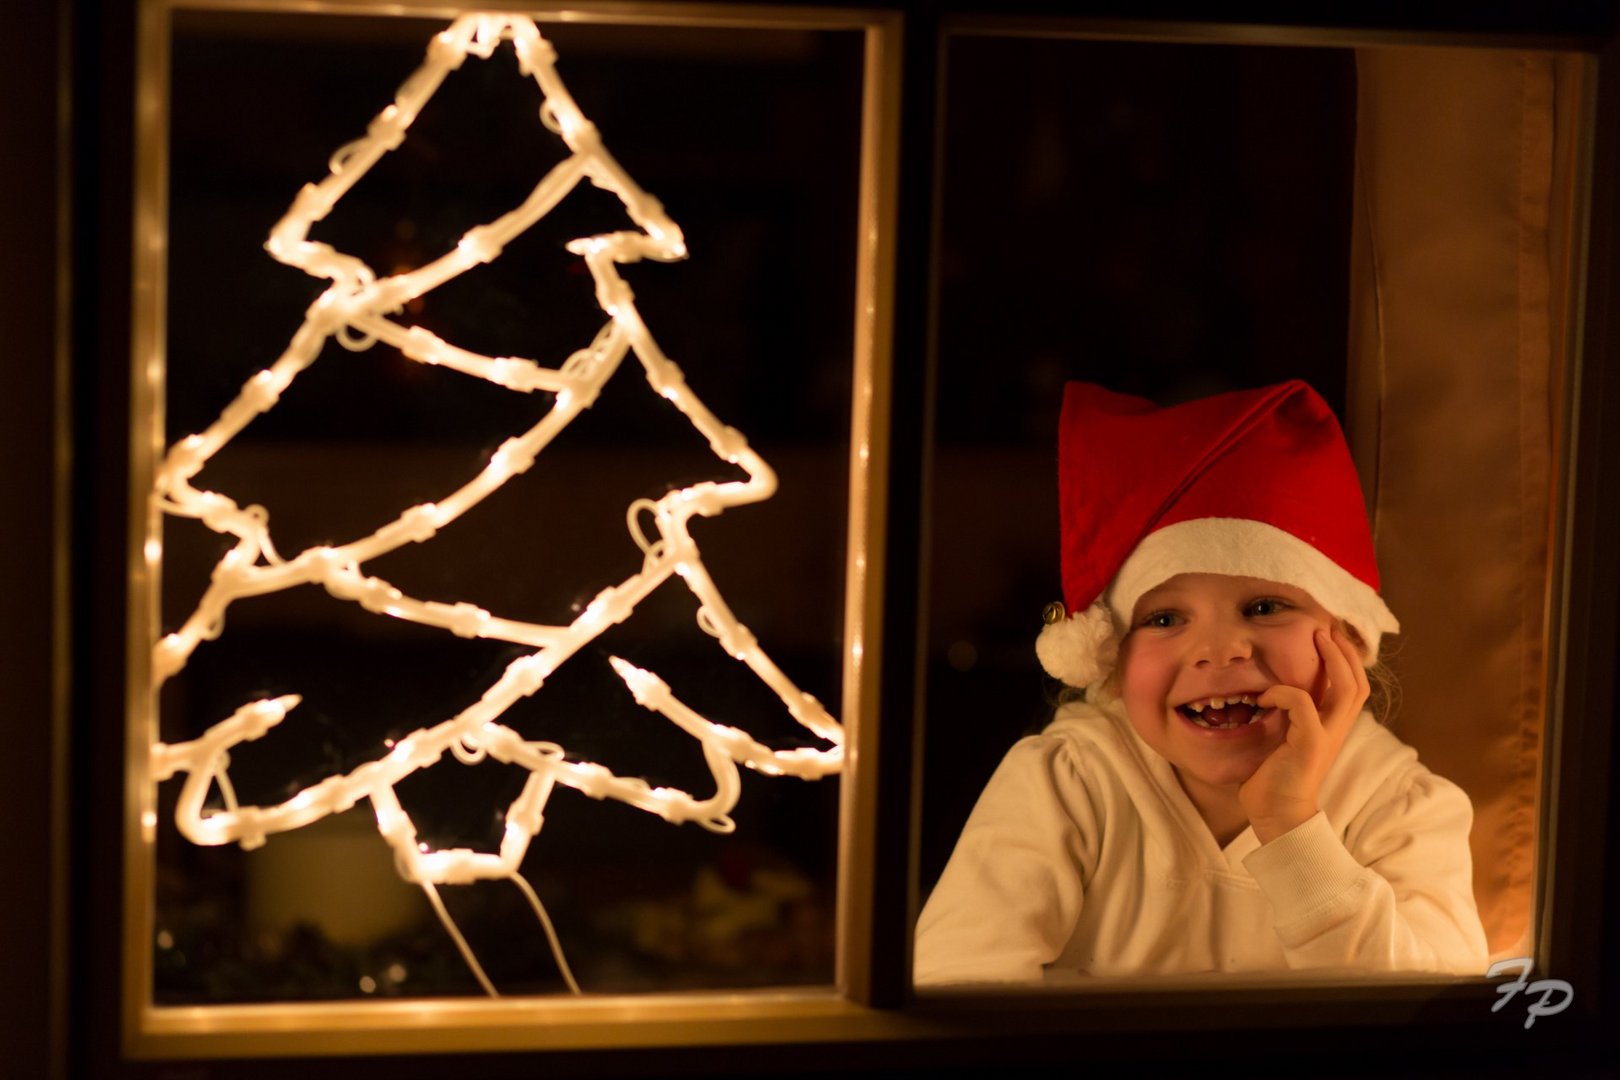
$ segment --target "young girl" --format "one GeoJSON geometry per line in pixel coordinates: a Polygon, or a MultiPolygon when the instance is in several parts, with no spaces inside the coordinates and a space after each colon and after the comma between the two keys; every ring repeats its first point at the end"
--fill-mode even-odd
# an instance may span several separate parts
{"type": "Polygon", "coordinates": [[[1381,635],[1399,628],[1383,601],[1359,482],[1338,424],[1321,398],[1304,383],[1294,382],[1164,407],[1085,384],[1068,385],[1060,424],[1059,467],[1063,586],[1069,614],[1051,608],[1036,649],[1047,671],[1085,694],[1061,708],[1043,733],[1014,745],[982,794],[918,923],[915,972],[918,984],[1037,980],[1077,974],[1108,975],[1297,969],[1485,973],[1486,946],[1471,889],[1469,800],[1459,788],[1430,772],[1364,708],[1381,635]]]}

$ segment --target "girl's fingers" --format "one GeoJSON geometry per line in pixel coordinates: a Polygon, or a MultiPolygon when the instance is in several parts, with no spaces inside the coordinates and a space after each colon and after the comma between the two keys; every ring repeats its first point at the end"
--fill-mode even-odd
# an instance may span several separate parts
{"type": "Polygon", "coordinates": [[[1324,692],[1321,704],[1323,723],[1333,723],[1358,711],[1360,702],[1366,698],[1366,677],[1352,644],[1347,637],[1337,630],[1318,629],[1315,633],[1315,644],[1323,663],[1328,685],[1324,692]]]}
{"type": "Polygon", "coordinates": [[[1286,737],[1291,741],[1296,741],[1296,737],[1314,738],[1321,730],[1321,720],[1316,703],[1308,691],[1285,684],[1275,684],[1255,699],[1262,706],[1280,708],[1288,715],[1289,723],[1286,737]]]}
{"type": "Polygon", "coordinates": [[[1323,685],[1319,703],[1324,713],[1329,712],[1335,700],[1341,697],[1349,673],[1336,641],[1332,640],[1331,631],[1323,628],[1317,628],[1313,633],[1313,643],[1321,663],[1323,685]]]}
{"type": "Polygon", "coordinates": [[[1315,712],[1315,704],[1309,692],[1301,688],[1279,682],[1263,692],[1256,700],[1261,706],[1281,708],[1291,713],[1310,707],[1310,711],[1315,712]]]}
{"type": "Polygon", "coordinates": [[[1345,637],[1345,645],[1355,677],[1359,702],[1364,705],[1371,693],[1369,677],[1359,649],[1349,640],[1348,635],[1340,635],[1345,637]]]}

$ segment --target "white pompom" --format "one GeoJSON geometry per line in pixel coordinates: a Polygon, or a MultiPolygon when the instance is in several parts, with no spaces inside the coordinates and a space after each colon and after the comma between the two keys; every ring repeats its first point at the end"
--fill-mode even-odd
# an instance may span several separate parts
{"type": "Polygon", "coordinates": [[[1037,638],[1036,651],[1042,665],[1050,675],[1073,687],[1083,688],[1102,681],[1111,673],[1117,661],[1119,642],[1110,613],[1101,603],[1094,603],[1083,611],[1044,627],[1037,638]]]}

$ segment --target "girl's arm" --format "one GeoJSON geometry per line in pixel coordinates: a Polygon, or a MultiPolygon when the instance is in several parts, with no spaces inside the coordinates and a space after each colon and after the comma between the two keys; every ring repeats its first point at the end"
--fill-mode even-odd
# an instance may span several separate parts
{"type": "Polygon", "coordinates": [[[1243,859],[1270,902],[1288,962],[1292,968],[1350,968],[1361,971],[1435,971],[1484,975],[1487,949],[1473,897],[1468,839],[1473,811],[1465,793],[1416,763],[1416,753],[1381,728],[1370,730],[1347,760],[1340,760],[1369,692],[1359,653],[1341,629],[1316,631],[1322,679],[1313,692],[1285,685],[1272,686],[1259,700],[1288,712],[1286,739],[1238,791],[1261,847],[1243,859]],[[1335,767],[1344,776],[1385,777],[1339,837],[1320,808],[1324,782],[1335,767]]]}
{"type": "Polygon", "coordinates": [[[1069,941],[1081,911],[1085,867],[1095,862],[1096,817],[1062,737],[1038,736],[1022,740],[1009,751],[978,800],[944,872],[922,912],[917,929],[914,974],[917,985],[971,982],[1038,982],[1069,941]]]}
{"type": "Polygon", "coordinates": [[[1468,838],[1472,817],[1471,804],[1462,790],[1413,761],[1384,788],[1389,794],[1369,804],[1340,837],[1322,812],[1248,855],[1243,862],[1265,892],[1275,914],[1275,925],[1291,968],[1348,968],[1366,972],[1426,971],[1483,976],[1487,962],[1487,947],[1474,899],[1468,838]]]}

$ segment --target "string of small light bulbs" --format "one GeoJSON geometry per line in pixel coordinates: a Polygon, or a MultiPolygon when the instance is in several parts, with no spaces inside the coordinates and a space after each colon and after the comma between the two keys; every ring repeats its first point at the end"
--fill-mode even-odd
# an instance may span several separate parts
{"type": "MultiPolygon", "coordinates": [[[[477,700],[455,715],[393,741],[386,756],[314,784],[276,805],[240,805],[228,776],[229,751],[280,723],[301,700],[296,693],[247,703],[191,741],[151,746],[150,767],[154,783],[186,773],[174,816],[180,833],[197,844],[259,847],[269,834],[296,829],[369,800],[402,877],[420,885],[478,982],[491,997],[499,994],[444,907],[436,886],[506,878],[522,890],[544,929],[566,984],[579,994],[548,915],[519,869],[556,785],[725,834],[740,793],[739,763],[763,774],[816,779],[842,770],[842,726],[780,670],[723,601],[688,530],[689,520],[769,498],[777,486],[774,472],[737,430],[722,423],[694,393],[648,331],[616,266],[645,258],[671,262],[687,255],[681,230],[617,163],[556,74],[556,52],[528,17],[467,13],[430,40],[425,60],[359,138],[336,151],[325,179],[304,186],[265,244],[275,259],[330,281],[277,361],[251,377],[208,429],[175,442],[155,471],[154,507],[237,539],[217,564],[197,607],[179,628],[157,640],[152,652],[153,690],[182,669],[200,644],[221,634],[227,608],[237,600],[312,583],[369,611],[445,630],[459,637],[491,639],[529,646],[477,700]],[[283,557],[272,543],[267,510],[191,484],[198,471],[256,417],[269,410],[332,337],[352,351],[384,342],[414,361],[450,368],[520,393],[551,392],[554,402],[535,426],[502,444],[475,478],[437,502],[414,506],[368,536],[283,557]],[[499,617],[473,604],[418,599],[361,569],[364,563],[410,543],[424,543],[532,465],[542,450],[597,397],[628,351],[636,354],[649,384],[689,420],[720,458],[741,468],[747,480],[697,483],[628,506],[626,526],[644,555],[641,570],[598,593],[568,625],[544,625],[499,617]],[[772,689],[796,721],[830,747],[772,750],[742,730],[713,722],[682,703],[662,679],[615,656],[609,662],[638,702],[698,740],[716,788],[708,798],[618,774],[595,762],[572,760],[557,743],[527,740],[499,720],[510,706],[538,690],[561,665],[674,575],[698,598],[698,624],[772,689]],[[535,79],[544,98],[538,117],[570,150],[516,209],[466,232],[450,252],[413,270],[379,278],[363,261],[308,238],[308,233],[382,156],[399,146],[425,103],[469,55],[487,60],[504,40],[512,44],[521,73],[535,79]],[[540,220],[583,180],[617,196],[639,229],[575,239],[566,250],[583,257],[608,320],[592,342],[554,370],[527,358],[481,356],[388,318],[405,304],[501,253],[502,247],[540,220]],[[507,812],[498,853],[428,848],[394,792],[399,781],[440,761],[446,750],[464,765],[490,759],[529,770],[523,788],[507,812]],[[216,786],[225,808],[204,807],[216,786]]],[[[155,538],[146,547],[154,576],[162,558],[155,538]]]]}

